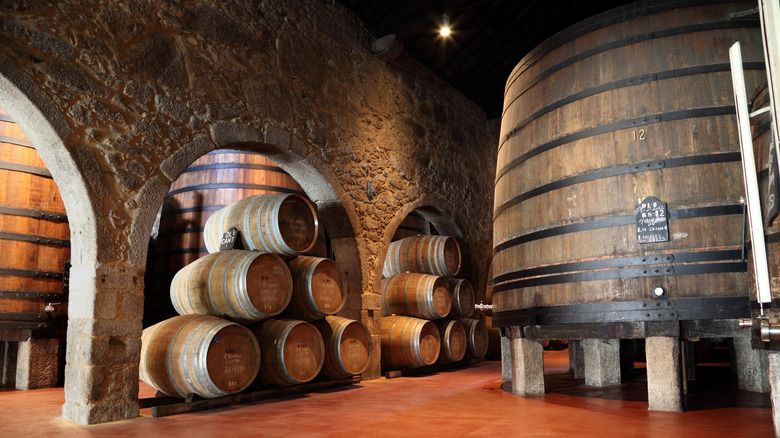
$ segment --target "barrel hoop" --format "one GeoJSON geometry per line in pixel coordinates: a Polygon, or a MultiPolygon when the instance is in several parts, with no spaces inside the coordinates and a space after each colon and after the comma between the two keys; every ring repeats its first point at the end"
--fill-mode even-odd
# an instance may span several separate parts
{"type": "Polygon", "coordinates": [[[612,177],[668,168],[688,166],[741,161],[741,152],[715,152],[713,153],[656,160],[633,164],[621,165],[598,169],[563,178],[537,187],[526,192],[519,194],[500,205],[495,211],[494,220],[504,211],[522,202],[545,193],[577,184],[612,177]]]}
{"type": "MultiPolygon", "coordinates": [[[[534,120],[554,110],[577,101],[605,92],[661,80],[673,79],[688,76],[724,72],[730,72],[730,63],[719,63],[695,66],[644,74],[599,85],[565,97],[542,108],[527,116],[515,125],[510,132],[519,131],[534,120]]],[[[743,62],[743,70],[765,70],[765,62],[743,62]]],[[[515,101],[520,98],[521,94],[517,94],[505,108],[504,114],[515,101]]]]}
{"type": "Polygon", "coordinates": [[[41,278],[52,279],[63,279],[63,272],[52,272],[32,270],[14,269],[4,268],[0,268],[0,275],[5,275],[25,277],[41,278]]]}
{"type": "Polygon", "coordinates": [[[34,148],[34,147],[29,140],[0,135],[0,142],[6,143],[29,148],[34,148]]]}
{"type": "Polygon", "coordinates": [[[21,164],[12,162],[0,161],[0,170],[5,170],[26,173],[50,179],[53,177],[47,168],[21,164]]]}
{"type": "Polygon", "coordinates": [[[202,233],[205,229],[205,227],[192,227],[190,228],[175,229],[167,230],[162,233],[158,234],[158,238],[165,237],[173,235],[187,234],[192,233],[202,233]]]}
{"type": "Polygon", "coordinates": [[[70,241],[68,240],[56,239],[40,236],[22,234],[14,233],[0,232],[0,240],[6,240],[30,242],[45,245],[65,247],[70,247],[70,241]]]}
{"type": "MultiPolygon", "coordinates": [[[[609,217],[603,219],[589,220],[563,225],[521,235],[506,241],[494,247],[494,255],[502,251],[515,246],[536,240],[571,233],[596,229],[635,224],[635,214],[609,217]]],[[[669,220],[714,216],[743,214],[743,206],[735,204],[733,205],[725,205],[705,207],[701,207],[673,210],[669,210],[669,220]]]]}
{"type": "Polygon", "coordinates": [[[529,268],[498,276],[493,278],[493,283],[498,284],[506,281],[531,277],[589,270],[598,270],[610,268],[642,266],[648,266],[673,263],[688,263],[710,261],[743,260],[743,252],[740,248],[731,250],[702,250],[690,252],[675,252],[611,258],[558,264],[553,265],[529,268]]]}
{"type": "MultiPolygon", "coordinates": [[[[219,254],[217,261],[223,257],[229,257],[232,255],[225,267],[222,280],[223,297],[232,314],[237,316],[242,315],[234,306],[230,299],[229,290],[229,278],[228,273],[231,267],[237,260],[242,255],[242,251],[226,251],[219,254]]],[[[210,280],[213,271],[217,265],[216,260],[209,271],[209,278],[210,280]]],[[[237,283],[234,282],[234,287],[237,287],[237,283]]],[[[211,305],[214,306],[213,300],[211,305]]]]}
{"type": "Polygon", "coordinates": [[[41,322],[49,322],[50,319],[57,323],[66,321],[67,315],[63,314],[55,315],[50,315],[47,313],[6,313],[0,312],[0,320],[5,321],[18,321],[41,322]]]}
{"type": "Polygon", "coordinates": [[[413,325],[414,334],[410,337],[411,343],[409,351],[411,357],[409,363],[417,367],[425,365],[425,363],[422,357],[422,353],[420,344],[423,327],[424,323],[421,319],[412,320],[412,322],[408,325],[413,325]]]}
{"type": "MultiPolygon", "coordinates": [[[[172,366],[174,358],[172,352],[176,342],[175,342],[184,327],[188,325],[191,321],[187,321],[179,326],[176,331],[170,339],[166,355],[166,368],[170,382],[179,395],[183,394],[185,395],[191,392],[183,390],[177,383],[174,377],[172,366]]],[[[186,361],[186,353],[182,359],[186,361]]],[[[187,351],[186,345],[184,351],[187,351]]]]}
{"type": "Polygon", "coordinates": [[[62,213],[55,212],[37,209],[17,208],[14,207],[0,206],[0,214],[37,218],[59,222],[68,222],[67,215],[62,213]]]}
{"type": "MultiPolygon", "coordinates": [[[[647,41],[698,32],[746,28],[755,28],[760,26],[760,20],[744,20],[734,21],[725,21],[693,24],[647,32],[612,41],[590,49],[578,51],[576,55],[561,61],[538,74],[518,92],[518,95],[523,93],[551,74],[577,62],[604,52],[647,41]]],[[[516,80],[522,76],[519,72],[509,79],[505,88],[505,96],[516,80]]]]}
{"type": "Polygon", "coordinates": [[[606,11],[572,25],[554,35],[533,49],[525,56],[521,60],[512,72],[511,76],[519,75],[538,60],[554,50],[578,38],[594,31],[600,30],[612,25],[624,23],[629,18],[634,19],[666,12],[671,10],[702,6],[733,3],[733,0],[669,0],[665,1],[644,2],[628,5],[606,11]]]}
{"type": "MultiPolygon", "coordinates": [[[[55,301],[56,300],[62,301],[66,301],[67,297],[64,293],[37,292],[39,291],[0,291],[0,298],[10,298],[33,299],[38,299],[55,301]]],[[[4,275],[1,273],[0,271],[0,275],[4,275]]]]}
{"type": "Polygon", "coordinates": [[[166,256],[183,254],[196,253],[208,253],[207,248],[203,247],[197,248],[181,248],[176,250],[168,251],[160,253],[156,253],[156,256],[166,256]]]}
{"type": "Polygon", "coordinates": [[[199,171],[225,169],[252,169],[270,171],[289,175],[288,173],[282,169],[276,166],[262,164],[244,163],[217,163],[215,164],[200,165],[187,167],[182,173],[186,173],[199,171]]]}
{"type": "Polygon", "coordinates": [[[780,232],[770,232],[765,235],[766,243],[776,243],[780,242],[780,232]]]}
{"type": "Polygon", "coordinates": [[[339,320],[336,324],[330,344],[331,350],[331,365],[338,368],[339,373],[349,375],[353,374],[346,367],[343,360],[341,346],[341,341],[347,328],[351,322],[346,320],[339,320]]]}
{"type": "Polygon", "coordinates": [[[0,114],[0,121],[6,122],[15,123],[11,118],[11,117],[5,114],[0,114]]]}
{"type": "Polygon", "coordinates": [[[166,198],[182,193],[187,192],[201,190],[226,189],[246,189],[261,190],[295,194],[304,195],[305,193],[298,190],[275,186],[253,184],[231,183],[215,183],[211,184],[204,184],[185,187],[168,192],[166,198]]]}
{"type": "Polygon", "coordinates": [[[212,340],[216,332],[214,329],[215,324],[211,321],[204,321],[199,327],[191,332],[184,349],[185,353],[183,359],[186,364],[184,368],[186,377],[188,382],[193,388],[195,393],[199,390],[204,392],[198,395],[205,397],[217,395],[222,395],[207,375],[206,355],[208,351],[207,345],[212,340]],[[191,345],[194,340],[194,348],[198,355],[189,354],[191,345]],[[204,331],[200,332],[200,327],[204,327],[204,331]],[[193,375],[190,374],[191,370],[193,375]]]}
{"type": "Polygon", "coordinates": [[[525,309],[516,309],[493,312],[492,319],[494,325],[506,326],[513,325],[542,325],[584,323],[622,322],[633,321],[673,321],[707,319],[732,319],[750,317],[749,304],[749,297],[691,298],[667,299],[651,299],[639,301],[625,301],[540,307],[525,309]]]}
{"type": "Polygon", "coordinates": [[[677,275],[693,275],[697,274],[747,272],[747,262],[743,261],[737,262],[729,262],[716,261],[691,264],[671,264],[657,265],[653,267],[608,269],[530,278],[524,278],[493,286],[493,293],[499,293],[503,291],[529,287],[590,281],[638,278],[677,275]]]}
{"type": "Polygon", "coordinates": [[[188,208],[173,210],[165,212],[161,215],[161,219],[186,213],[195,213],[207,211],[217,211],[226,206],[224,205],[215,205],[213,206],[200,206],[188,208]]]}
{"type": "Polygon", "coordinates": [[[295,377],[290,374],[284,359],[284,346],[286,343],[288,337],[293,328],[300,324],[300,322],[295,322],[284,325],[283,334],[274,344],[277,347],[276,350],[279,369],[285,382],[292,384],[301,383],[295,377]]]}
{"type": "MultiPolygon", "coordinates": [[[[735,115],[735,105],[724,105],[720,106],[699,108],[680,110],[641,116],[634,118],[610,122],[606,124],[584,129],[570,134],[564,135],[548,142],[542,144],[524,153],[501,168],[497,173],[496,182],[512,169],[530,158],[566,144],[601,134],[653,124],[663,121],[673,121],[693,118],[735,115]]],[[[508,134],[508,138],[516,134],[517,132],[508,134]]]]}

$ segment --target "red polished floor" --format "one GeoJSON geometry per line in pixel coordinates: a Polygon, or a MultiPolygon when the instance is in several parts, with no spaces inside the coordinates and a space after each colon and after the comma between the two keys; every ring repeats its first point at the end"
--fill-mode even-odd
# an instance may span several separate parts
{"type": "MultiPolygon", "coordinates": [[[[409,437],[664,437],[769,437],[774,435],[768,395],[735,390],[736,381],[727,368],[702,367],[686,399],[687,411],[683,413],[648,412],[644,378],[640,369],[637,377],[624,385],[605,388],[586,387],[582,379],[573,379],[568,370],[567,350],[545,352],[546,396],[525,398],[515,396],[502,389],[500,362],[484,362],[473,366],[414,377],[368,381],[356,385],[306,395],[215,410],[152,419],[149,409],[144,409],[138,419],[91,426],[78,426],[59,417],[64,397],[63,389],[0,392],[0,437],[189,437],[409,437]]],[[[142,383],[141,397],[151,396],[154,391],[142,383]]]]}

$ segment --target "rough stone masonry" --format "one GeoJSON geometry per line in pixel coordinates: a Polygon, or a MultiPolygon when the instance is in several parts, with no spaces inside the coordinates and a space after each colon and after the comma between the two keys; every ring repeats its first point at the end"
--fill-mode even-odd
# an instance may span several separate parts
{"type": "Polygon", "coordinates": [[[354,16],[331,0],[209,0],[117,0],[10,0],[0,3],[0,105],[22,127],[53,174],[65,202],[71,227],[72,269],[63,417],[79,423],[89,424],[138,416],[138,370],[146,252],[154,218],[172,181],[198,156],[220,147],[240,148],[265,154],[294,176],[319,208],[322,222],[333,242],[336,257],[349,275],[351,292],[344,316],[359,318],[371,329],[376,347],[366,378],[379,376],[379,286],[383,259],[393,231],[411,210],[424,206],[441,232],[458,238],[466,256],[464,273],[476,281],[477,290],[484,290],[491,249],[493,183],[497,139],[487,132],[486,116],[477,106],[405,55],[389,64],[374,57],[369,49],[374,38],[354,16]]]}

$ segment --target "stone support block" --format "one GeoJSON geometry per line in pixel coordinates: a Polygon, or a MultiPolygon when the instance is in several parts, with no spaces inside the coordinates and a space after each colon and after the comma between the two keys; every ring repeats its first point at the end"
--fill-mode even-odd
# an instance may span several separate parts
{"type": "Polygon", "coordinates": [[[582,342],[584,361],[584,370],[585,384],[591,386],[602,387],[612,385],[617,385],[621,383],[620,362],[620,339],[584,339],[582,342]]]}
{"type": "Polygon", "coordinates": [[[510,339],[510,344],[512,368],[512,392],[517,395],[524,396],[537,396],[544,395],[543,349],[542,345],[538,342],[522,338],[510,339]]]}
{"type": "MultiPolygon", "coordinates": [[[[735,351],[735,357],[739,388],[748,391],[764,393],[770,391],[767,371],[767,365],[766,352],[763,350],[754,350],[751,345],[751,339],[747,336],[732,337],[735,351]]],[[[744,333],[749,335],[749,331],[744,333]]]]}
{"type": "Polygon", "coordinates": [[[25,341],[19,342],[18,347],[15,382],[16,389],[25,390],[56,387],[59,375],[59,339],[29,339],[25,341]]]}
{"type": "Polygon", "coordinates": [[[665,337],[647,337],[646,342],[646,354],[649,410],[656,411],[664,411],[683,412],[683,392],[681,351],[679,338],[665,337]]]}
{"type": "Polygon", "coordinates": [[[507,382],[512,381],[512,366],[511,355],[510,338],[501,336],[500,341],[501,339],[501,349],[502,371],[502,380],[507,382]]]}
{"type": "Polygon", "coordinates": [[[568,340],[569,364],[569,368],[573,373],[574,378],[580,379],[585,377],[585,363],[584,352],[581,340],[568,340]]]}
{"type": "Polygon", "coordinates": [[[767,354],[767,360],[768,378],[771,390],[770,395],[772,409],[772,416],[776,437],[780,437],[780,351],[769,351],[767,354]]]}

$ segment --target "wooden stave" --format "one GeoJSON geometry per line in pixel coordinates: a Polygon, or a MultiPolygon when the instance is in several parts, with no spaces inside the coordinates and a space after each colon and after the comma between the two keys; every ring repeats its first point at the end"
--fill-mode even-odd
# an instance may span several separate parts
{"type": "Polygon", "coordinates": [[[0,298],[0,321],[9,340],[15,339],[20,329],[28,334],[30,329],[59,327],[59,321],[67,315],[68,299],[63,286],[63,274],[65,262],[70,258],[70,234],[65,208],[56,184],[39,155],[20,128],[0,108],[0,135],[4,139],[0,143],[0,162],[7,163],[0,171],[3,180],[8,182],[0,193],[0,231],[3,250],[0,254],[0,291],[4,296],[0,298]],[[45,308],[49,302],[58,303],[51,314],[55,319],[48,318],[45,308]],[[41,238],[41,242],[29,241],[37,238],[41,238]],[[17,190],[24,187],[31,190],[17,190]]]}
{"type": "Polygon", "coordinates": [[[277,316],[286,309],[291,300],[293,280],[286,263],[279,257],[274,254],[243,250],[233,250],[213,253],[199,259],[183,268],[175,275],[170,288],[170,295],[173,306],[180,315],[191,314],[207,314],[246,324],[277,316]],[[268,283],[252,284],[248,272],[256,265],[271,263],[275,274],[268,273],[269,281],[274,283],[272,289],[268,283]],[[260,300],[252,300],[258,294],[265,295],[269,290],[276,291],[277,299],[270,299],[278,304],[270,308],[260,300]],[[257,308],[258,304],[266,309],[257,308]]]}
{"type": "MultiPolygon", "coordinates": [[[[289,261],[289,265],[293,280],[293,289],[292,298],[286,312],[295,318],[309,321],[319,319],[338,312],[345,306],[348,290],[346,275],[341,266],[333,260],[325,258],[308,256],[299,256],[289,261]],[[313,288],[315,276],[324,276],[329,279],[333,277],[325,272],[330,271],[335,274],[334,283],[340,284],[340,299],[336,305],[329,306],[321,304],[321,290],[317,291],[313,288]]],[[[326,302],[333,299],[333,296],[327,298],[326,302]]]]}
{"type": "Polygon", "coordinates": [[[382,318],[381,325],[381,365],[383,369],[417,368],[434,364],[438,358],[440,351],[441,337],[435,324],[431,321],[403,316],[387,316],[382,318]],[[393,336],[397,324],[403,325],[402,334],[409,334],[408,337],[401,336],[400,349],[395,344],[393,336]],[[399,351],[401,355],[401,359],[397,358],[399,351]]]}
{"type": "Polygon", "coordinates": [[[413,273],[403,273],[382,280],[382,308],[383,316],[388,316],[394,314],[409,316],[432,320],[446,317],[449,313],[452,306],[451,296],[447,280],[443,277],[429,274],[413,273]]]}
{"type": "Polygon", "coordinates": [[[259,343],[263,359],[261,370],[257,377],[256,382],[265,385],[272,385],[282,387],[298,385],[311,381],[320,373],[324,364],[325,356],[325,350],[324,341],[318,329],[312,324],[308,322],[289,318],[273,318],[256,324],[251,327],[257,338],[259,343]],[[285,362],[285,348],[293,330],[298,332],[292,336],[298,336],[301,330],[305,330],[316,335],[312,346],[305,344],[316,362],[316,366],[303,376],[295,376],[291,374],[296,372],[285,362]]]}
{"type": "MultiPolygon", "coordinates": [[[[330,315],[312,322],[322,335],[325,345],[325,358],[321,374],[333,379],[343,378],[363,373],[368,366],[372,350],[371,337],[367,327],[359,321],[341,317],[330,315]],[[357,327],[364,339],[365,351],[365,357],[362,365],[348,365],[349,361],[345,361],[344,356],[356,357],[355,355],[343,351],[342,344],[344,338],[350,327],[357,327]]],[[[355,336],[356,342],[360,343],[361,339],[355,336]]],[[[363,356],[362,351],[358,354],[363,356]]]]}
{"type": "Polygon", "coordinates": [[[452,294],[452,305],[450,315],[454,318],[468,318],[473,314],[475,307],[475,295],[474,290],[470,282],[464,279],[456,279],[450,277],[448,280],[452,294]]]}
{"type": "MultiPolygon", "coordinates": [[[[596,281],[584,287],[587,291],[574,296],[574,299],[569,299],[569,295],[575,287],[586,285],[584,283],[574,284],[571,288],[558,286],[527,288],[527,296],[520,299],[516,296],[507,297],[507,295],[514,295],[525,294],[526,290],[520,291],[516,288],[510,288],[498,291],[495,296],[496,311],[500,313],[505,310],[521,309],[575,303],[587,303],[596,295],[598,300],[603,298],[597,295],[600,290],[612,290],[617,289],[619,284],[623,289],[648,291],[659,285],[659,277],[647,279],[618,280],[596,281]]],[[[680,296],[696,296],[695,286],[703,281],[708,285],[716,285],[724,290],[730,289],[735,290],[745,289],[744,272],[734,274],[717,274],[715,279],[709,279],[704,275],[690,275],[682,282],[678,278],[660,280],[666,290],[684,289],[680,296]]],[[[508,261],[513,259],[517,255],[523,253],[529,255],[546,254],[540,248],[542,244],[524,244],[513,253],[504,255],[505,261],[498,266],[496,277],[506,273],[513,268],[508,261]]],[[[579,239],[567,238],[552,238],[547,246],[569,246],[576,247],[584,244],[589,241],[598,241],[602,236],[592,233],[579,239]]],[[[557,260],[543,259],[534,261],[529,259],[519,263],[517,269],[553,263],[557,260]]],[[[741,233],[736,232],[741,226],[741,217],[730,217],[726,226],[728,231],[741,236],[741,233]]],[[[533,103],[534,107],[526,112],[532,113],[539,108],[548,105],[559,97],[549,96],[545,99],[537,99],[541,103],[533,103]]],[[[731,249],[736,249],[736,242],[734,238],[729,242],[717,242],[708,246],[712,248],[727,247],[731,249]]],[[[557,200],[540,197],[534,207],[539,208],[543,205],[555,205],[557,200]]],[[[503,225],[495,225],[496,230],[494,242],[501,243],[507,236],[501,236],[500,229],[503,225]]],[[[519,107],[518,100],[510,96],[512,87],[508,86],[508,96],[506,102],[519,107]]],[[[730,175],[738,175],[739,163],[729,163],[730,175]]],[[[624,235],[632,230],[630,225],[614,231],[615,235],[624,235]]],[[[500,190],[497,182],[496,197],[496,209],[505,201],[499,194],[500,190]]],[[[502,143],[506,143],[505,139],[511,130],[502,128],[502,143]]],[[[606,134],[601,136],[607,144],[616,135],[606,134]]],[[[720,32],[724,34],[745,34],[746,30],[720,32]]],[[[541,229],[545,224],[530,224],[528,229],[541,229]]],[[[607,257],[612,250],[605,248],[605,254],[598,254],[594,257],[607,257]]],[[[571,257],[575,260],[585,260],[594,256],[584,254],[581,258],[571,257]]],[[[730,80],[727,73],[718,73],[723,81],[730,80]]],[[[729,202],[736,201],[736,194],[728,194],[729,202]]],[[[526,168],[534,167],[541,168],[547,168],[544,166],[527,164],[526,168]]],[[[539,184],[532,181],[528,183],[529,188],[539,184]]],[[[705,228],[709,220],[705,219],[701,221],[705,225],[699,228],[705,228]]],[[[592,216],[596,217],[604,212],[594,212],[592,216]]],[[[509,110],[506,115],[516,117],[509,110]]],[[[512,219],[507,216],[506,223],[510,223],[512,219]]],[[[750,41],[756,41],[755,36],[751,36],[750,41]]],[[[532,99],[528,97],[523,97],[530,103],[532,99]]],[[[533,130],[533,125],[523,129],[533,130]]],[[[750,61],[755,61],[755,57],[746,59],[750,61]]],[[[619,213],[628,212],[628,207],[619,213]]],[[[718,220],[713,220],[709,223],[718,223],[718,220]]],[[[519,234],[523,231],[517,231],[512,234],[519,234]]],[[[570,94],[574,94],[574,91],[566,91],[570,94]]],[[[585,140],[577,140],[581,143],[585,143],[585,140]]],[[[565,146],[558,146],[559,150],[565,146]]],[[[534,143],[529,140],[525,143],[534,143]]],[[[570,86],[565,90],[571,90],[570,86]]],[[[549,180],[555,180],[551,176],[549,180]]],[[[615,298],[607,297],[607,300],[615,298]]],[[[736,184],[737,188],[742,185],[736,184]]],[[[665,122],[671,124],[676,122],[665,122]]],[[[498,164],[500,169],[502,164],[498,164]]],[[[649,156],[645,158],[653,158],[649,156]]]]}
{"type": "Polygon", "coordinates": [[[208,252],[214,252],[218,250],[222,236],[229,228],[234,227],[240,231],[241,243],[245,249],[258,250],[283,255],[296,255],[307,251],[315,245],[318,232],[318,221],[315,207],[303,196],[292,194],[263,194],[248,197],[232,203],[218,211],[206,221],[204,232],[204,238],[208,252]],[[312,222],[303,226],[309,236],[304,243],[291,247],[280,230],[280,222],[297,220],[312,222]],[[305,217],[299,216],[295,217],[285,216],[280,213],[288,206],[297,203],[309,214],[305,217]]]}
{"type": "Polygon", "coordinates": [[[465,356],[468,344],[466,331],[464,326],[460,321],[453,319],[440,319],[435,322],[440,333],[441,337],[441,349],[437,363],[443,364],[461,361],[465,356]]]}
{"type": "Polygon", "coordinates": [[[174,397],[185,398],[190,394],[196,394],[204,398],[215,398],[240,392],[253,382],[259,371],[261,355],[259,346],[255,337],[248,329],[238,324],[217,317],[206,315],[183,315],[160,322],[145,329],[142,335],[141,360],[139,366],[139,378],[143,381],[161,392],[174,397]],[[208,353],[218,336],[221,344],[227,328],[240,333],[245,342],[241,345],[254,360],[253,370],[243,382],[232,389],[221,387],[213,381],[214,374],[210,374],[211,370],[207,362],[208,353]],[[176,354],[176,349],[182,347],[182,343],[174,343],[183,332],[186,336],[184,346],[190,348],[186,351],[193,354],[176,354]],[[192,371],[198,378],[191,378],[188,373],[190,360],[197,365],[192,371]],[[165,352],[164,358],[159,352],[165,352]],[[193,330],[190,334],[187,330],[193,330]],[[165,372],[160,371],[161,367],[165,372]]]}
{"type": "Polygon", "coordinates": [[[489,336],[487,328],[484,322],[479,319],[466,318],[458,320],[463,324],[467,334],[467,344],[466,355],[471,358],[476,359],[480,359],[484,358],[488,350],[489,336]]]}
{"type": "Polygon", "coordinates": [[[456,276],[460,269],[461,261],[460,246],[454,237],[429,235],[423,236],[410,237],[391,242],[383,266],[383,276],[386,278],[406,272],[424,273],[442,276],[456,276]]]}

